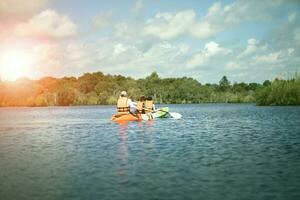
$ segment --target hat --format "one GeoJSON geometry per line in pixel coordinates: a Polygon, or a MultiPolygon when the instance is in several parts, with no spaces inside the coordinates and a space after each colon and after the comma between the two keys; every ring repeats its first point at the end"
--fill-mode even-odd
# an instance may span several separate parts
{"type": "Polygon", "coordinates": [[[127,92],[126,91],[122,91],[121,94],[121,96],[127,96],[127,92]]]}

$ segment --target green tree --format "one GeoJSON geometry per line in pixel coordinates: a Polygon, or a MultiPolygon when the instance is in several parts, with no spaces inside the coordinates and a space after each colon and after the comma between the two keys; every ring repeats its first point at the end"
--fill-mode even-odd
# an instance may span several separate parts
{"type": "Polygon", "coordinates": [[[230,83],[226,76],[223,76],[219,82],[219,87],[220,91],[224,92],[227,91],[230,87],[230,83]]]}
{"type": "Polygon", "coordinates": [[[63,106],[68,106],[73,104],[75,100],[75,94],[74,90],[66,88],[63,88],[58,91],[57,99],[58,105],[63,106]]]}
{"type": "Polygon", "coordinates": [[[271,85],[271,81],[267,80],[266,79],[263,83],[263,87],[264,85],[265,87],[271,85]]]}

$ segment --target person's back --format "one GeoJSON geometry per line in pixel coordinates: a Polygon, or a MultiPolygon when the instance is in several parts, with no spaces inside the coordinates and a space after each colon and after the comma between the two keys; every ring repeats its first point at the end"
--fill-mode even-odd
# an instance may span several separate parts
{"type": "Polygon", "coordinates": [[[151,96],[147,98],[145,102],[145,109],[146,113],[149,112],[151,112],[155,110],[155,108],[152,97],[151,96]]]}
{"type": "Polygon", "coordinates": [[[127,94],[125,91],[122,91],[120,96],[117,102],[117,114],[121,115],[124,114],[128,114],[130,112],[130,108],[129,103],[130,103],[130,99],[128,99],[127,94]]]}
{"type": "Polygon", "coordinates": [[[138,102],[137,103],[137,112],[143,114],[145,114],[145,96],[141,96],[138,102]]]}

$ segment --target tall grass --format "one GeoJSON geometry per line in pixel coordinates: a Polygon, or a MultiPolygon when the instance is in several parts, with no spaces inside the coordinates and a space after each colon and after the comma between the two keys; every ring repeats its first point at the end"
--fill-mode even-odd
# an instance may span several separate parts
{"type": "Polygon", "coordinates": [[[300,105],[300,76],[296,73],[293,77],[287,80],[279,80],[277,79],[272,82],[271,85],[262,88],[258,90],[257,91],[255,95],[256,103],[258,105],[273,105],[277,106],[282,105],[300,105]]]}

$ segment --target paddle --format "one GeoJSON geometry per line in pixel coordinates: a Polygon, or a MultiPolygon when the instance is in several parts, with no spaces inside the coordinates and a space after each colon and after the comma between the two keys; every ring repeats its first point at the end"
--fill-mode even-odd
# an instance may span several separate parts
{"type": "Polygon", "coordinates": [[[144,109],[150,111],[154,112],[159,111],[167,113],[173,118],[175,119],[179,119],[182,118],[182,115],[178,113],[174,112],[170,112],[166,111],[160,109],[153,111],[150,109],[146,109],[146,108],[144,109]]]}
{"type": "Polygon", "coordinates": [[[156,111],[160,111],[168,113],[171,117],[175,119],[179,119],[182,118],[182,115],[178,113],[174,112],[170,112],[159,109],[156,111]]]}
{"type": "Polygon", "coordinates": [[[172,116],[172,118],[177,119],[181,119],[182,117],[182,115],[178,113],[174,112],[167,112],[171,115],[169,116],[172,116]]]}

